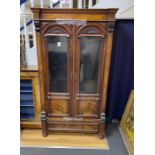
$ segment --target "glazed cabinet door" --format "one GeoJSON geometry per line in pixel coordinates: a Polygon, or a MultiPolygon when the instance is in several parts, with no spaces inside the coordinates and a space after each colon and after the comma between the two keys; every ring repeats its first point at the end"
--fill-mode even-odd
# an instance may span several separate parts
{"type": "Polygon", "coordinates": [[[72,64],[71,66],[72,58],[72,52],[71,54],[72,48],[71,43],[72,39],[71,34],[67,31],[69,27],[56,24],[52,24],[50,27],[50,24],[46,30],[45,30],[43,38],[43,44],[44,42],[43,51],[43,58],[46,63],[44,65],[44,72],[46,100],[46,111],[48,112],[48,116],[53,118],[58,117],[58,118],[65,117],[70,117],[71,115],[72,101],[72,87],[71,89],[72,83],[71,85],[72,79],[72,64]]]}
{"type": "Polygon", "coordinates": [[[102,25],[96,24],[92,23],[94,24],[87,24],[83,26],[77,28],[76,38],[77,42],[76,61],[76,67],[75,92],[75,102],[76,108],[75,113],[76,117],[80,117],[82,119],[88,118],[92,119],[96,119],[100,118],[100,110],[101,102],[103,79],[104,57],[105,39],[104,41],[105,33],[104,28],[102,25]]]}

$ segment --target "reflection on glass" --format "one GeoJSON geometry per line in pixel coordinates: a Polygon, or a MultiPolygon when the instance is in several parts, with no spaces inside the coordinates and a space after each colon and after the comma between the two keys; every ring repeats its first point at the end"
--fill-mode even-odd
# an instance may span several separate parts
{"type": "Polygon", "coordinates": [[[97,93],[97,87],[98,77],[99,61],[100,47],[101,41],[100,37],[92,37],[88,36],[90,37],[81,37],[80,44],[80,93],[89,93],[93,94],[97,93]]]}
{"type": "Polygon", "coordinates": [[[68,50],[67,43],[67,38],[64,36],[49,36],[47,37],[46,38],[47,47],[48,53],[49,77],[49,84],[50,92],[58,92],[62,93],[67,92],[67,48],[68,50]]]}

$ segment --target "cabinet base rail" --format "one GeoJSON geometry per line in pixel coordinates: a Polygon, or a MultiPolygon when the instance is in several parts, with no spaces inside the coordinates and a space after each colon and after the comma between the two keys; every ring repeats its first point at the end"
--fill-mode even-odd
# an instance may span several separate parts
{"type": "Polygon", "coordinates": [[[80,119],[75,121],[75,119],[71,120],[54,120],[54,118],[52,118],[52,121],[50,118],[46,117],[46,112],[42,112],[41,114],[42,130],[42,135],[45,137],[49,135],[47,134],[51,134],[56,132],[67,133],[81,133],[94,134],[98,134],[99,139],[100,138],[104,138],[105,122],[103,121],[102,114],[100,119],[92,120],[82,120],[80,119]]]}

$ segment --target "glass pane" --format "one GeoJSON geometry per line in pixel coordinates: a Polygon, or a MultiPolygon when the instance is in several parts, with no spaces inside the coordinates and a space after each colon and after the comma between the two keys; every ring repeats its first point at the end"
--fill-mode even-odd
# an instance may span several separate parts
{"type": "Polygon", "coordinates": [[[101,41],[100,37],[92,37],[88,36],[90,37],[82,37],[80,41],[80,93],[89,93],[93,94],[97,93],[98,74],[99,64],[100,47],[101,41]]]}
{"type": "Polygon", "coordinates": [[[62,93],[67,92],[67,48],[68,50],[67,43],[67,37],[63,36],[49,36],[46,38],[48,54],[49,76],[49,84],[50,92],[58,92],[62,93]]]}

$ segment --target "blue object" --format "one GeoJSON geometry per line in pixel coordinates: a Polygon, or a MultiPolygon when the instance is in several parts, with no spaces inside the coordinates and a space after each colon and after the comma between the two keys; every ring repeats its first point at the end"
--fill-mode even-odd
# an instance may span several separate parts
{"type": "MultiPolygon", "coordinates": [[[[33,20],[29,20],[26,24],[26,26],[30,26],[28,25],[32,24],[33,20]]],[[[24,28],[24,26],[21,26],[20,29],[21,32],[24,28]]]]}
{"type": "MultiPolygon", "coordinates": [[[[56,0],[58,1],[54,3],[53,6],[54,7],[60,3],[60,0],[56,0]]],[[[20,0],[20,5],[21,5],[27,1],[28,0],[20,0]]]]}
{"type": "Polygon", "coordinates": [[[109,123],[114,119],[121,119],[123,113],[126,106],[127,101],[129,97],[129,95],[132,89],[134,89],[134,20],[116,20],[115,30],[113,39],[113,43],[111,59],[110,76],[109,81],[109,85],[107,103],[108,101],[107,110],[107,116],[109,123]]]}
{"type": "Polygon", "coordinates": [[[21,5],[27,1],[28,0],[20,0],[20,5],[21,5]]]}
{"type": "Polygon", "coordinates": [[[20,115],[21,119],[33,119],[34,117],[34,108],[33,97],[32,84],[32,80],[20,80],[20,115]]]}

